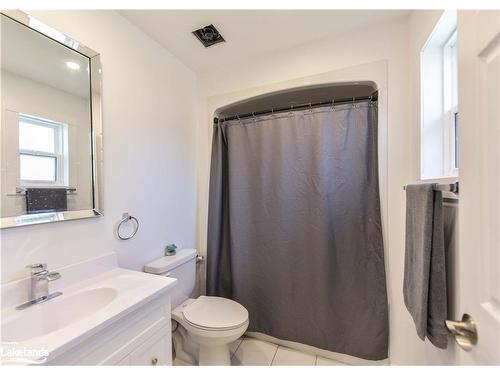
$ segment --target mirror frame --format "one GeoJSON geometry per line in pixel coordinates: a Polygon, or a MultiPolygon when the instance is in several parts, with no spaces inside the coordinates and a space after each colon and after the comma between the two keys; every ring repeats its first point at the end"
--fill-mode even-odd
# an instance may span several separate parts
{"type": "Polygon", "coordinates": [[[31,214],[0,218],[0,229],[55,222],[97,217],[103,216],[102,171],[103,167],[102,124],[102,102],[101,98],[102,80],[102,71],[100,59],[100,54],[63,33],[66,38],[66,44],[56,40],[30,24],[30,20],[34,19],[45,25],[37,19],[24,12],[17,10],[1,10],[1,14],[35,31],[56,42],[81,54],[89,59],[90,95],[91,131],[92,183],[92,189],[93,207],[92,209],[31,214]]]}

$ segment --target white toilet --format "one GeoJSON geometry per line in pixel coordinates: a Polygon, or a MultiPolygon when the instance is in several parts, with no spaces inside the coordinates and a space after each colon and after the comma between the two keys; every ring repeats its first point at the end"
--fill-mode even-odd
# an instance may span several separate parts
{"type": "Polygon", "coordinates": [[[196,272],[196,261],[197,253],[195,249],[182,249],[177,251],[176,255],[163,257],[146,265],[145,272],[176,278],[178,282],[171,295],[172,319],[178,323],[178,327],[173,334],[177,359],[178,358],[187,363],[203,365],[230,365],[230,354],[229,345],[243,335],[249,325],[248,312],[241,304],[225,298],[202,296],[195,299],[190,298],[195,286],[196,272]]]}

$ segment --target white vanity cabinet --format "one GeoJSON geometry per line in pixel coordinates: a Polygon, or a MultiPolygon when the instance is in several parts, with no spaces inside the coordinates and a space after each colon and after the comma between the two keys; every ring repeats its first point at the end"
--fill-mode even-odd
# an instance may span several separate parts
{"type": "Polygon", "coordinates": [[[50,356],[47,365],[139,365],[143,366],[156,365],[172,365],[171,332],[170,299],[168,294],[163,294],[119,318],[108,326],[57,356],[50,356]]]}

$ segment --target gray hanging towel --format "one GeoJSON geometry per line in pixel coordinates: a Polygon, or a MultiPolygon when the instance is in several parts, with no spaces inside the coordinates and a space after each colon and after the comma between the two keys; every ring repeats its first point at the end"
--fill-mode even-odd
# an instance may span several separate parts
{"type": "Polygon", "coordinates": [[[403,293],[404,293],[404,302],[414,321],[418,336],[423,340],[427,337],[435,347],[446,349],[448,341],[448,335],[445,324],[447,316],[446,256],[445,251],[442,200],[442,192],[433,190],[433,184],[415,184],[406,186],[406,244],[403,293]]]}
{"type": "Polygon", "coordinates": [[[67,188],[26,188],[26,207],[27,213],[41,213],[48,212],[67,211],[67,188]]]}

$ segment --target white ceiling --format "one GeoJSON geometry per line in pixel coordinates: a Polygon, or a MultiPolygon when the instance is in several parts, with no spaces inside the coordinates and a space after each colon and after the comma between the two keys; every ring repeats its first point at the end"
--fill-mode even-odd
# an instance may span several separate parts
{"type": "Polygon", "coordinates": [[[84,98],[88,98],[89,92],[88,58],[35,31],[2,15],[1,20],[1,69],[9,71],[18,75],[84,98]],[[70,70],[65,63],[69,61],[76,63],[80,66],[80,70],[70,70]]]}
{"type": "Polygon", "coordinates": [[[408,10],[121,10],[120,13],[181,60],[186,65],[198,73],[217,67],[268,53],[286,49],[320,39],[341,35],[358,28],[374,27],[378,24],[409,14],[408,10]],[[227,41],[205,49],[191,33],[192,31],[212,23],[227,41]]]}

